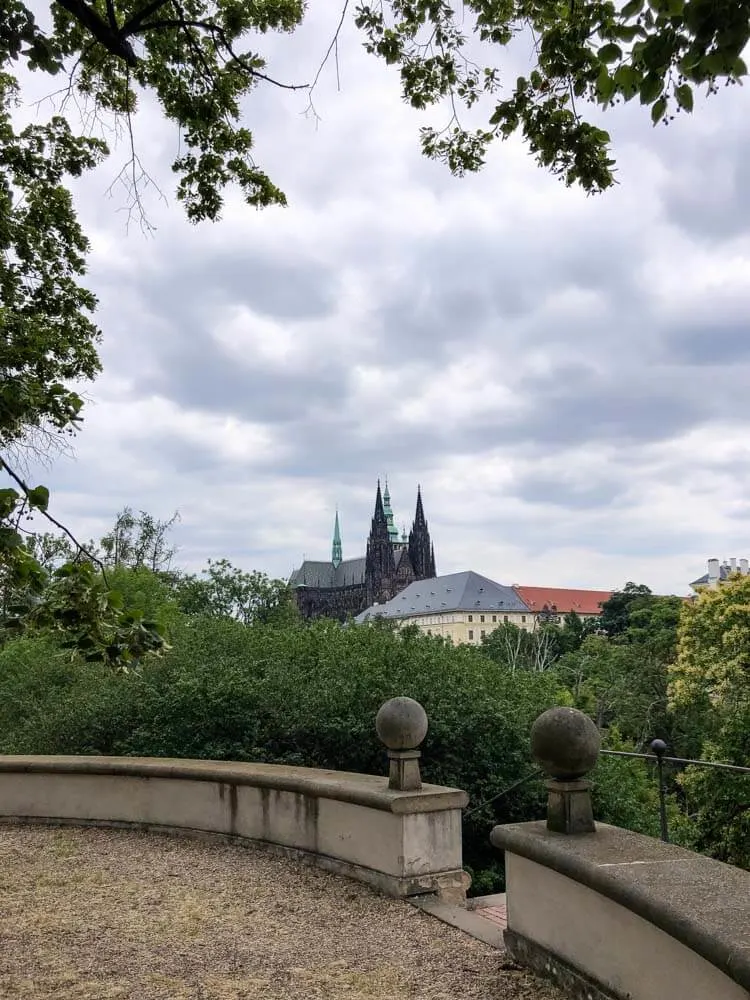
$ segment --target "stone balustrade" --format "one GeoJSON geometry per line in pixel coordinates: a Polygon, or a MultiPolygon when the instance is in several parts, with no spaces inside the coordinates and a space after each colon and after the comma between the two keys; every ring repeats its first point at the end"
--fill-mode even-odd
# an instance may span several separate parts
{"type": "Polygon", "coordinates": [[[573,709],[559,707],[541,715],[532,730],[532,753],[550,776],[548,821],[494,827],[490,841],[505,853],[507,908],[506,948],[518,962],[555,981],[577,1000],[750,1000],[750,873],[667,843],[593,821],[587,772],[595,765],[600,737],[590,719],[573,709]]]}
{"type": "Polygon", "coordinates": [[[0,817],[1,821],[124,827],[255,842],[367,883],[393,896],[407,896],[433,893],[454,901],[463,899],[470,879],[462,870],[461,812],[468,800],[465,791],[421,783],[418,746],[427,731],[427,719],[421,707],[410,699],[391,699],[378,714],[378,728],[390,756],[390,777],[269,764],[97,756],[0,756],[0,817]]]}

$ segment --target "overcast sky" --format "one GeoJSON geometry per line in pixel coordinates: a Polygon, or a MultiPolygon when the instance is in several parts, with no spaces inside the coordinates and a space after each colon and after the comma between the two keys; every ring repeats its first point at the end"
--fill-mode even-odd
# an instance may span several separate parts
{"type": "MultiPolygon", "coordinates": [[[[125,504],[165,517],[179,509],[177,564],[198,570],[210,556],[285,577],[302,558],[329,558],[334,509],[339,505],[345,558],[363,554],[378,476],[389,479],[397,522],[410,524],[420,482],[440,573],[472,569],[503,583],[613,588],[635,579],[659,591],[684,593],[710,557],[750,556],[750,209],[749,93],[735,86],[657,130],[638,106],[606,115],[620,166],[618,188],[591,199],[551,178],[514,140],[496,147],[480,175],[459,179],[420,155],[418,127],[442,122],[440,111],[420,116],[400,100],[397,75],[365,53],[353,26],[340,40],[340,93],[333,65],[325,71],[314,101],[321,121],[305,115],[306,97],[268,88],[256,91],[245,107],[260,162],[288,195],[289,207],[255,212],[230,195],[221,223],[192,227],[175,200],[170,166],[178,138],[151,107],[138,116],[136,136],[142,160],[163,188],[168,203],[146,193],[153,236],[126,225],[125,192],[106,193],[125,156],[122,148],[78,189],[79,209],[94,243],[89,282],[99,298],[105,374],[87,389],[86,419],[72,458],[60,457],[40,477],[54,489],[53,512],[84,538],[100,536],[125,504]]],[[[263,42],[272,74],[290,80],[309,80],[336,24],[336,6],[317,3],[303,32],[263,42]]]]}

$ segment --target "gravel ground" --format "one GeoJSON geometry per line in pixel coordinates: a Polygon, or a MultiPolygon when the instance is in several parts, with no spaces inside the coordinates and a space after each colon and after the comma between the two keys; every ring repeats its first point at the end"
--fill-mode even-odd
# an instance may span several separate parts
{"type": "Polygon", "coordinates": [[[562,1000],[560,993],[507,963],[502,954],[402,902],[386,898],[354,882],[254,849],[110,830],[0,827],[0,998],[98,1000],[284,1000],[291,998],[346,1000],[562,1000]]]}

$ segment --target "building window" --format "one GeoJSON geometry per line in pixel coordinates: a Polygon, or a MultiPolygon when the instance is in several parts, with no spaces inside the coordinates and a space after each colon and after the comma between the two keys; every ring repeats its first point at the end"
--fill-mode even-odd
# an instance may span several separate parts
{"type": "Polygon", "coordinates": [[[468,630],[468,639],[472,642],[474,638],[474,634],[473,630],[468,630]]]}
{"type": "Polygon", "coordinates": [[[484,639],[486,636],[486,634],[485,630],[481,630],[481,639],[484,639]]]}
{"type": "Polygon", "coordinates": [[[473,616],[474,615],[470,614],[468,616],[468,622],[473,622],[473,616]]]}
{"type": "Polygon", "coordinates": [[[521,620],[524,624],[526,621],[526,615],[522,615],[521,618],[521,620]]]}
{"type": "Polygon", "coordinates": [[[509,620],[507,615],[504,615],[503,618],[504,623],[508,623],[509,620]]]}
{"type": "Polygon", "coordinates": [[[496,615],[492,615],[492,622],[495,623],[497,622],[497,617],[496,615]]]}
{"type": "Polygon", "coordinates": [[[485,619],[485,617],[484,615],[480,615],[480,622],[483,623],[484,623],[485,619]]]}

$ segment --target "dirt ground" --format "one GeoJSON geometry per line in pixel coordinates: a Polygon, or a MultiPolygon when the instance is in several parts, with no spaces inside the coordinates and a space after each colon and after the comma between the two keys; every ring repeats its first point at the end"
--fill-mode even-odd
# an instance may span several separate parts
{"type": "Polygon", "coordinates": [[[504,955],[402,902],[386,898],[354,882],[254,849],[109,830],[32,827],[0,827],[0,998],[95,1000],[270,1000],[337,998],[348,1000],[563,1000],[555,989],[508,965],[504,955]]]}

